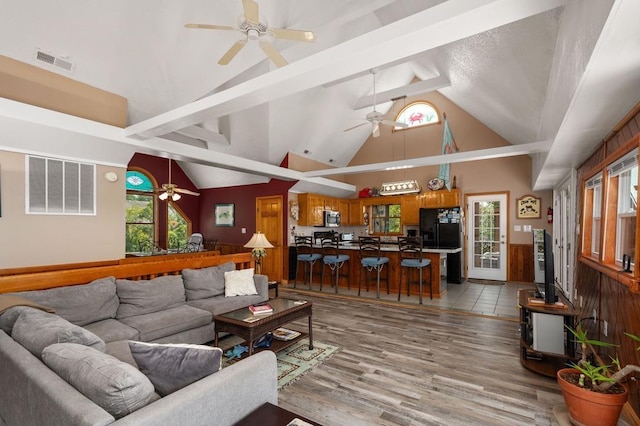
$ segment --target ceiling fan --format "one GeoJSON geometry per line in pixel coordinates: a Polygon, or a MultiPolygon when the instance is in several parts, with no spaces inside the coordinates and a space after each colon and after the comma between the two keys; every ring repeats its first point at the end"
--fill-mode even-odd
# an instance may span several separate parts
{"type": "Polygon", "coordinates": [[[243,32],[246,37],[238,41],[222,56],[218,62],[221,65],[227,65],[250,40],[257,40],[260,47],[277,67],[282,67],[288,63],[275,48],[272,43],[272,39],[285,39],[297,41],[311,42],[314,41],[314,35],[311,31],[291,29],[287,29],[269,28],[267,24],[259,20],[259,8],[257,2],[253,0],[242,0],[244,10],[244,14],[238,18],[238,27],[204,24],[185,24],[185,28],[227,30],[233,30],[243,32]]]}
{"type": "Polygon", "coordinates": [[[186,189],[178,188],[177,185],[172,183],[171,176],[171,159],[169,159],[169,183],[162,184],[162,188],[155,191],[160,193],[159,198],[161,200],[167,200],[170,196],[173,201],[177,201],[181,198],[180,194],[184,194],[197,196],[201,195],[199,193],[186,189]]]}
{"type": "MultiPolygon", "coordinates": [[[[379,125],[382,124],[390,126],[406,128],[409,126],[405,123],[388,120],[383,118],[383,114],[376,110],[376,96],[375,77],[378,69],[371,69],[370,71],[373,76],[373,111],[366,115],[365,119],[371,123],[372,127],[372,137],[379,137],[380,135],[379,125]]],[[[344,130],[345,132],[362,126],[368,123],[363,123],[358,125],[348,128],[344,130]]]]}

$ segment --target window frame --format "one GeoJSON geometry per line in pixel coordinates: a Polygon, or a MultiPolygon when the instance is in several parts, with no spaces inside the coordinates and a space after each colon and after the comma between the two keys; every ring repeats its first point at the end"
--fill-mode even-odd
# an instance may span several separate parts
{"type": "Polygon", "coordinates": [[[442,115],[437,107],[432,103],[428,101],[424,100],[416,100],[404,106],[395,116],[394,121],[403,123],[407,124],[407,128],[393,127],[392,130],[393,132],[406,130],[428,126],[434,125],[442,123],[442,115]],[[401,118],[404,113],[408,110],[415,107],[417,105],[425,105],[430,108],[434,110],[436,114],[436,121],[434,121],[422,124],[412,125],[406,122],[401,118]]]}
{"type": "MultiPolygon", "coordinates": [[[[126,196],[130,195],[139,195],[151,197],[153,205],[152,207],[153,213],[153,219],[151,223],[153,231],[153,235],[151,241],[151,247],[149,247],[149,252],[153,252],[157,245],[157,237],[159,232],[158,213],[158,194],[154,191],[145,191],[126,189],[126,196]]],[[[156,180],[152,174],[144,169],[137,167],[129,167],[126,171],[134,171],[145,175],[153,185],[153,188],[159,188],[156,180]]],[[[126,239],[126,233],[129,225],[148,225],[148,222],[127,222],[125,213],[125,241],[126,239]]],[[[135,253],[133,252],[127,251],[125,246],[125,254],[135,253]]]]}
{"type": "MultiPolygon", "coordinates": [[[[640,276],[640,268],[633,268],[630,272],[621,270],[621,262],[616,257],[616,247],[618,243],[618,219],[619,175],[610,176],[612,166],[633,152],[639,150],[640,140],[640,135],[633,138],[608,155],[590,170],[581,180],[582,202],[580,215],[581,221],[581,230],[580,247],[578,261],[630,287],[637,289],[640,276]],[[593,214],[593,196],[589,193],[588,182],[600,173],[602,174],[602,198],[601,213],[599,253],[594,253],[591,247],[591,237],[594,225],[593,214]]],[[[634,252],[631,259],[632,265],[638,264],[638,247],[639,243],[637,235],[639,216],[636,209],[635,225],[636,235],[634,243],[634,252]]],[[[639,162],[636,157],[636,167],[639,162]]]]}
{"type": "Polygon", "coordinates": [[[403,226],[402,221],[402,211],[401,202],[396,203],[374,204],[370,206],[369,234],[376,236],[385,236],[402,235],[403,226]],[[390,219],[397,219],[399,228],[398,232],[388,232],[390,231],[378,232],[375,231],[375,225],[376,219],[382,219],[384,224],[384,229],[390,229],[390,219]],[[376,216],[374,214],[378,207],[383,207],[385,211],[385,216],[376,216]],[[390,216],[391,206],[395,206],[398,205],[398,216],[390,216]]]}
{"type": "Polygon", "coordinates": [[[189,238],[192,233],[192,223],[191,219],[187,216],[177,203],[172,200],[168,199],[166,205],[166,216],[167,220],[166,227],[166,232],[167,250],[174,251],[181,251],[186,245],[189,238]],[[187,226],[186,231],[185,240],[178,244],[177,248],[170,247],[170,215],[169,211],[172,207],[180,217],[185,221],[187,226]]]}

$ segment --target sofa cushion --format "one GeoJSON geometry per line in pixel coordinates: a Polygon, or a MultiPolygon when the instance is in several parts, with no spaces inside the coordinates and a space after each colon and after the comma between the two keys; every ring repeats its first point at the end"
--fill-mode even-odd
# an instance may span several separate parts
{"type": "Polygon", "coordinates": [[[156,312],[181,305],[186,302],[184,286],[181,275],[169,275],[155,278],[151,280],[142,280],[136,281],[132,280],[120,279],[116,279],[117,294],[120,300],[120,304],[117,311],[117,318],[119,319],[156,312]]]}
{"type": "Polygon", "coordinates": [[[228,297],[220,296],[211,298],[195,300],[186,302],[191,306],[211,312],[214,315],[218,315],[238,309],[247,307],[252,304],[261,302],[266,300],[263,296],[258,294],[259,295],[254,295],[234,297],[228,297]]]}
{"type": "Polygon", "coordinates": [[[153,384],[157,393],[161,396],[165,396],[209,375],[216,372],[221,368],[222,350],[211,346],[183,344],[159,344],[129,341],[131,353],[141,372],[145,374],[153,384]]]}
{"type": "Polygon", "coordinates": [[[145,341],[151,341],[183,331],[210,324],[213,318],[211,313],[185,304],[183,305],[157,312],[131,317],[123,318],[121,322],[138,330],[139,334],[139,339],[145,341]]]}
{"type": "Polygon", "coordinates": [[[182,274],[187,300],[196,300],[221,295],[225,293],[225,280],[224,273],[235,270],[235,264],[232,262],[229,262],[216,266],[197,269],[186,269],[182,270],[182,274]]]}
{"type": "Polygon", "coordinates": [[[117,419],[131,413],[157,399],[153,385],[148,378],[134,367],[115,358],[89,347],[71,343],[52,344],[43,350],[42,357],[44,363],[77,390],[117,419]]]}
{"type": "Polygon", "coordinates": [[[225,279],[225,296],[227,297],[258,294],[253,278],[254,272],[254,268],[252,268],[230,271],[224,273],[225,279]]]}
{"type": "Polygon", "coordinates": [[[92,332],[97,335],[106,343],[122,340],[139,340],[139,334],[138,330],[127,325],[115,319],[107,319],[93,323],[85,325],[84,328],[92,332]]]}
{"type": "Polygon", "coordinates": [[[109,318],[115,318],[119,302],[116,292],[115,277],[106,277],[87,284],[54,288],[43,290],[19,292],[10,294],[20,296],[46,306],[53,308],[58,315],[77,325],[83,325],[109,318]]]}
{"type": "Polygon", "coordinates": [[[34,309],[32,310],[23,311],[18,317],[13,328],[12,336],[15,340],[37,357],[40,359],[43,349],[52,344],[59,343],[75,343],[92,347],[97,350],[104,352],[106,346],[103,340],[89,331],[83,328],[73,324],[59,316],[34,309]]]}

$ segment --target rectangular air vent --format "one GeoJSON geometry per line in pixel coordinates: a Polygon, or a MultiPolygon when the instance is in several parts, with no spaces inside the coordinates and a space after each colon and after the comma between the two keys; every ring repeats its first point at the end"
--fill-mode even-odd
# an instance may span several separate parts
{"type": "Polygon", "coordinates": [[[50,53],[44,51],[36,47],[35,52],[35,58],[37,62],[45,63],[51,66],[64,70],[68,72],[73,72],[74,64],[68,60],[61,57],[56,56],[50,53]]]}

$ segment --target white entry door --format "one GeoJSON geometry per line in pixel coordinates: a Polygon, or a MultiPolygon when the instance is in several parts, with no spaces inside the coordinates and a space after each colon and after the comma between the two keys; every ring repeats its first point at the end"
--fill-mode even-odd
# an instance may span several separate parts
{"type": "Polygon", "coordinates": [[[507,221],[508,213],[507,194],[492,194],[486,195],[468,196],[468,230],[469,242],[467,252],[468,278],[489,280],[506,281],[507,273],[507,221]]]}

